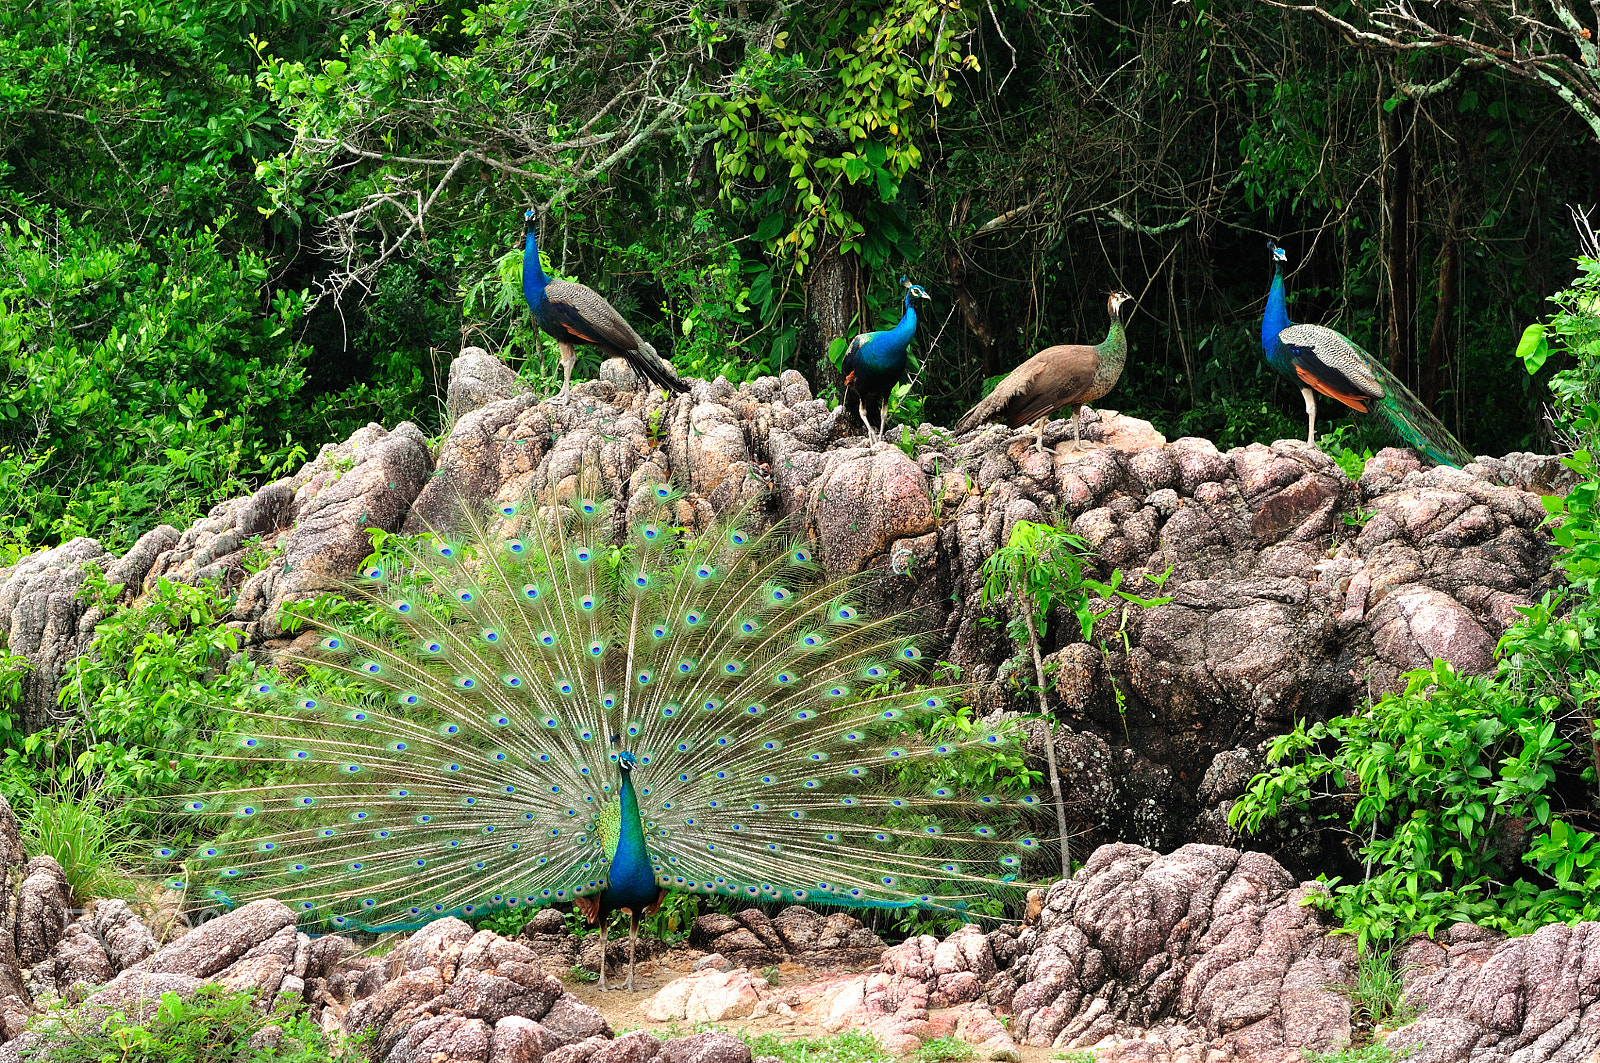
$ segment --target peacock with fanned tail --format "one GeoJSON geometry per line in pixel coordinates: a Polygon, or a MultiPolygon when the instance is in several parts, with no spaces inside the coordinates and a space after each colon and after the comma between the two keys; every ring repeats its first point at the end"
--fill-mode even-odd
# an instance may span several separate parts
{"type": "Polygon", "coordinates": [[[398,540],[351,587],[370,603],[372,626],[320,626],[299,682],[260,681],[239,733],[218,736],[218,755],[260,762],[271,780],[252,789],[185,796],[181,806],[215,842],[155,852],[169,867],[170,885],[228,905],[273,895],[330,929],[400,930],[441,917],[572,902],[602,928],[613,911],[630,918],[629,988],[638,924],[670,890],[812,904],[957,910],[1009,886],[1040,841],[1022,833],[1034,796],[963,793],[936,780],[952,776],[948,758],[1012,741],[1007,734],[935,727],[957,688],[916,684],[922,657],[901,616],[867,617],[859,580],[822,578],[805,545],[733,518],[693,535],[668,522],[677,500],[661,485],[646,516],[621,533],[613,502],[507,505],[465,534],[398,540]]]}
{"type": "Polygon", "coordinates": [[[1315,443],[1316,395],[1320,393],[1362,413],[1377,412],[1401,440],[1438,464],[1460,467],[1472,461],[1474,457],[1410,390],[1349,338],[1325,326],[1290,323],[1283,271],[1288,253],[1269,240],[1274,270],[1262,323],[1261,343],[1267,362],[1282,375],[1300,384],[1308,418],[1307,444],[1315,443]]]}

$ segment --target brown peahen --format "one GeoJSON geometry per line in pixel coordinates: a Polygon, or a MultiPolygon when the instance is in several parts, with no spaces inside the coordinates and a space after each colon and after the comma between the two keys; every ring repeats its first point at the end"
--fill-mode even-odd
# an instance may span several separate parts
{"type": "Polygon", "coordinates": [[[1100,400],[1116,386],[1125,362],[1128,344],[1119,311],[1132,297],[1117,291],[1108,296],[1110,327],[1106,338],[1097,345],[1061,345],[1045,348],[1010,373],[991,393],[971,409],[953,427],[957,435],[989,421],[1003,421],[1014,429],[1033,422],[1036,431],[1035,448],[1042,452],[1042,430],[1051,415],[1068,406],[1075,406],[1073,450],[1081,449],[1081,420],[1083,404],[1100,400]]]}

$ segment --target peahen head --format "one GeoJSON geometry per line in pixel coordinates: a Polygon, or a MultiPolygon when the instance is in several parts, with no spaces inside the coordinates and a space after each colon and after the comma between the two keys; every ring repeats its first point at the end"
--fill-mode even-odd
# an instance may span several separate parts
{"type": "Polygon", "coordinates": [[[1113,318],[1120,320],[1120,313],[1123,306],[1133,301],[1133,297],[1125,292],[1113,291],[1108,298],[1108,311],[1113,318]]]}

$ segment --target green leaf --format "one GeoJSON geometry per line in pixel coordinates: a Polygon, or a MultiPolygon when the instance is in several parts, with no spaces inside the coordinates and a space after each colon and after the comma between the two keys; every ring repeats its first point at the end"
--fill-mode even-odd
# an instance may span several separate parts
{"type": "Polygon", "coordinates": [[[1533,323],[1526,328],[1519,341],[1515,352],[1516,356],[1523,361],[1529,375],[1535,374],[1544,364],[1551,352],[1545,336],[1545,325],[1541,323],[1533,323]]]}
{"type": "Polygon", "coordinates": [[[765,241],[773,239],[784,229],[787,218],[781,213],[772,213],[763,218],[755,230],[754,239],[761,241],[765,241]]]}

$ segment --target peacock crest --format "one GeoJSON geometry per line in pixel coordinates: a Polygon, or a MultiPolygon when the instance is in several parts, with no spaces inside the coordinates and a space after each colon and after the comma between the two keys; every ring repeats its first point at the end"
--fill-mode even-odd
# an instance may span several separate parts
{"type": "Polygon", "coordinates": [[[253,762],[264,782],[249,789],[185,796],[181,808],[200,844],[157,849],[172,886],[228,905],[277,896],[309,921],[340,929],[397,930],[441,917],[582,899],[639,913],[644,898],[665,890],[860,907],[960,908],[1015,877],[1039,840],[1023,832],[1032,795],[972,793],[942,781],[941,761],[1013,740],[1001,732],[944,727],[959,689],[934,682],[903,616],[870,617],[861,580],[824,578],[805,543],[737,516],[694,534],[668,521],[678,500],[665,485],[655,488],[651,517],[625,524],[611,500],[507,504],[459,533],[390,540],[349,589],[369,614],[361,624],[317,623],[315,646],[294,659],[300,678],[261,681],[236,733],[218,736],[216,755],[253,762]]]}

